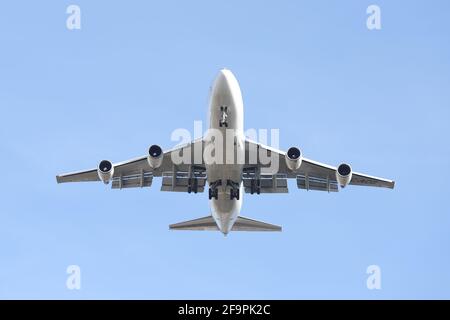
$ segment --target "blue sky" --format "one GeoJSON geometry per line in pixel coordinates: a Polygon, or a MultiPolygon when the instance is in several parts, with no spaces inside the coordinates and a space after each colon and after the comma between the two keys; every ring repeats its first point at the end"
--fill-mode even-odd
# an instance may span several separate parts
{"type": "Polygon", "coordinates": [[[122,298],[178,299],[251,298],[289,299],[304,298],[450,298],[450,257],[448,188],[450,157],[448,120],[450,116],[450,30],[447,1],[229,1],[73,1],[11,1],[0,6],[0,164],[2,169],[0,191],[0,298],[57,298],[61,299],[122,298]],[[299,146],[307,157],[330,164],[350,163],[355,170],[396,180],[395,190],[351,187],[337,194],[301,191],[292,183],[288,195],[245,196],[242,215],[282,225],[283,233],[232,233],[225,239],[221,233],[168,231],[168,224],[208,215],[207,193],[194,195],[159,192],[160,181],[155,180],[152,189],[112,190],[99,183],[56,185],[55,174],[94,167],[103,158],[119,161],[144,154],[151,143],[171,148],[170,133],[177,128],[193,129],[194,120],[205,120],[209,87],[219,68],[230,67],[240,82],[245,104],[245,125],[249,128],[280,128],[280,147],[299,146]],[[366,27],[366,7],[374,3],[381,7],[382,30],[370,32],[366,27]],[[382,274],[382,290],[366,289],[366,267],[379,264],[382,274]],[[66,29],[66,6],[77,3],[81,9],[81,30],[66,29]],[[81,290],[66,289],[66,267],[75,264],[81,267],[81,290]]]}

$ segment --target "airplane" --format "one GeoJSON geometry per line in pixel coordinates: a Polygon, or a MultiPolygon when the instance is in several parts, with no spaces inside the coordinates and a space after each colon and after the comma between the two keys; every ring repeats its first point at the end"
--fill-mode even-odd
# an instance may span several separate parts
{"type": "Polygon", "coordinates": [[[162,177],[161,191],[197,193],[203,192],[207,184],[209,193],[210,215],[200,218],[170,225],[170,230],[210,230],[219,231],[226,235],[231,231],[282,231],[281,226],[243,217],[240,213],[244,194],[288,193],[287,179],[296,179],[298,189],[336,192],[348,185],[380,187],[394,189],[394,181],[354,172],[349,164],[343,163],[336,167],[305,158],[299,148],[291,147],[286,152],[251,140],[244,135],[244,106],[239,83],[231,71],[223,68],[216,77],[211,88],[208,113],[209,128],[204,136],[166,151],[158,145],[151,145],[146,155],[122,162],[114,163],[108,160],[101,160],[97,168],[64,174],[56,176],[57,183],[95,181],[101,181],[106,184],[111,183],[113,189],[150,187],[154,177],[162,177]],[[226,135],[229,130],[233,131],[234,135],[226,135]],[[220,147],[219,137],[224,138],[220,147]],[[277,164],[273,167],[271,161],[277,164]],[[224,156],[228,161],[223,161],[224,156]]]}

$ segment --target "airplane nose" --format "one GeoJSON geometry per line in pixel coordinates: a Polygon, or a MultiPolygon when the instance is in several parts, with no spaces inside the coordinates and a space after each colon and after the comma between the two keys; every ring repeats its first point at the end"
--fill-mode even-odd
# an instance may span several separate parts
{"type": "Polygon", "coordinates": [[[229,77],[227,76],[232,75],[231,71],[230,70],[226,68],[222,68],[219,72],[219,75],[225,77],[229,77]]]}
{"type": "Polygon", "coordinates": [[[233,92],[236,91],[239,86],[235,77],[232,72],[228,69],[225,69],[225,68],[220,70],[215,79],[212,88],[212,95],[215,96],[220,96],[225,95],[229,96],[233,95],[233,92]]]}
{"type": "Polygon", "coordinates": [[[230,71],[227,69],[221,69],[216,77],[215,82],[215,86],[219,88],[222,87],[220,88],[228,87],[228,85],[230,78],[231,71],[230,71]]]}
{"type": "Polygon", "coordinates": [[[225,75],[227,71],[230,71],[226,68],[222,68],[219,72],[219,75],[225,75]]]}

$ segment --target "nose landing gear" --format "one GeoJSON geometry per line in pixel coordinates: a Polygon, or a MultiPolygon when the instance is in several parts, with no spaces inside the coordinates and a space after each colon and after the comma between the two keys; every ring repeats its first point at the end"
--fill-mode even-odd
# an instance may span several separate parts
{"type": "Polygon", "coordinates": [[[221,116],[221,117],[219,121],[219,127],[224,127],[222,126],[228,127],[228,120],[227,122],[228,114],[228,107],[226,106],[220,106],[221,116]]]}

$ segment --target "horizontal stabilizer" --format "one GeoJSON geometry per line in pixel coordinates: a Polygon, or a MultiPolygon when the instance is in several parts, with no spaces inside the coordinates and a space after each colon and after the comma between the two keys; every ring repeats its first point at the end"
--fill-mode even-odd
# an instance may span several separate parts
{"type": "Polygon", "coordinates": [[[282,231],[282,227],[264,222],[259,221],[243,217],[238,217],[232,228],[232,231],[282,231]]]}
{"type": "Polygon", "coordinates": [[[208,216],[206,217],[200,218],[188,221],[178,223],[170,225],[168,229],[175,230],[208,230],[217,231],[219,230],[215,221],[212,216],[208,216]]]}
{"type": "MultiPolygon", "coordinates": [[[[213,217],[211,216],[206,217],[200,218],[170,225],[168,229],[175,230],[186,230],[209,231],[220,231],[213,217]]],[[[251,219],[243,217],[238,217],[235,222],[231,230],[232,231],[280,231],[283,229],[279,226],[275,225],[251,219]]]]}

